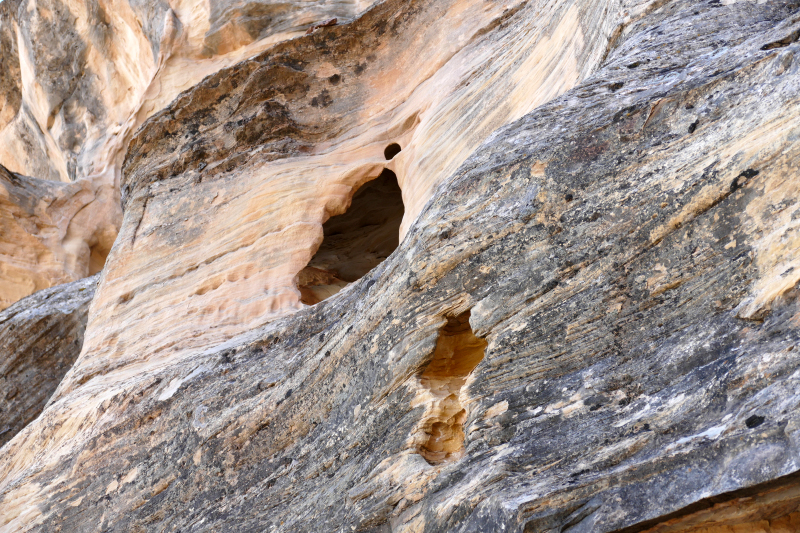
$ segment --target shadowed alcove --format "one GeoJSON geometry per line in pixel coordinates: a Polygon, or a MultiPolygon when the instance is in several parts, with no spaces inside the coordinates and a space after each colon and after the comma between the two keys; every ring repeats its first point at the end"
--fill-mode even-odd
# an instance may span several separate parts
{"type": "Polygon", "coordinates": [[[395,143],[390,143],[384,150],[384,155],[386,160],[392,160],[395,156],[401,152],[401,148],[399,144],[395,143]]]}
{"type": "Polygon", "coordinates": [[[415,432],[416,451],[431,465],[460,459],[463,454],[465,436],[463,426],[467,418],[467,410],[462,404],[461,394],[469,376],[483,358],[488,344],[486,340],[475,336],[469,323],[470,310],[455,317],[448,317],[447,322],[442,328],[431,360],[418,378],[427,399],[427,408],[422,420],[415,432]]]}
{"type": "Polygon", "coordinates": [[[356,191],[349,208],[344,214],[332,217],[323,225],[324,240],[310,262],[298,275],[298,285],[303,303],[313,305],[335,294],[350,283],[356,281],[388,257],[399,245],[399,230],[404,212],[402,197],[395,173],[385,168],[377,178],[368,182],[356,191]]]}

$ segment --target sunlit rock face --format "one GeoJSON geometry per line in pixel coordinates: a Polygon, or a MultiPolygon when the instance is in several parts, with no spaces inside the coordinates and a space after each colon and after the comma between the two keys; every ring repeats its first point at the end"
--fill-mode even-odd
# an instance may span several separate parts
{"type": "Polygon", "coordinates": [[[0,7],[0,37],[3,59],[2,85],[4,102],[0,114],[1,139],[0,162],[13,171],[45,179],[68,181],[104,175],[109,180],[116,178],[131,134],[146,118],[169,103],[178,94],[224,66],[234,63],[280,41],[303,34],[311,24],[334,17],[352,18],[369,5],[358,3],[304,3],[286,4],[257,1],[228,1],[158,0],[152,2],[91,0],[67,2],[59,0],[5,0],[0,7]]]}
{"type": "MultiPolygon", "coordinates": [[[[349,24],[322,27],[302,38],[289,41],[207,78],[178,97],[169,107],[151,117],[129,143],[121,189],[126,215],[95,301],[83,359],[61,386],[63,392],[99,373],[105,383],[113,382],[109,367],[122,374],[129,365],[146,364],[155,368],[302,309],[306,268],[323,240],[323,222],[346,211],[356,190],[388,170],[393,172],[401,189],[404,213],[398,237],[402,238],[436,188],[495,130],[572,87],[597,67],[623,14],[604,5],[570,2],[542,5],[514,3],[483,4],[455,1],[448,3],[383,3],[349,24]],[[389,145],[398,145],[400,152],[387,153],[389,145]]],[[[311,281],[318,286],[341,288],[343,277],[311,281]]]]}
{"type": "MultiPolygon", "coordinates": [[[[800,5],[786,2],[656,0],[494,2],[389,0],[376,5],[347,5],[349,18],[328,10],[298,30],[294,39],[270,38],[254,20],[284,20],[267,7],[210,9],[221,23],[203,29],[203,10],[172,5],[169,23],[152,3],[140,29],[159,58],[167,35],[201,66],[223,56],[206,78],[186,80],[186,90],[138,116],[115,158],[123,217],[92,300],[81,353],[40,414],[5,444],[0,455],[0,531],[240,531],[729,533],[793,531],[800,515],[800,183],[797,172],[800,159],[800,5]]],[[[6,100],[23,110],[25,96],[11,85],[6,100]]],[[[29,186],[16,185],[15,198],[37,197],[29,186]]]]}
{"type": "Polygon", "coordinates": [[[119,210],[118,195],[110,184],[95,188],[90,181],[62,182],[37,179],[10,172],[0,165],[0,309],[4,309],[23,297],[56,284],[71,282],[100,271],[117,234],[117,226],[110,222],[119,210]]]}
{"type": "MultiPolygon", "coordinates": [[[[0,293],[0,309],[35,290],[88,276],[94,269],[73,249],[87,246],[95,251],[94,263],[103,263],[123,218],[118,196],[121,165],[133,132],[150,116],[205,77],[284,40],[303,35],[310,26],[330,18],[352,19],[370,4],[357,2],[281,3],[177,0],[173,1],[37,0],[6,0],[0,3],[0,163],[11,171],[44,180],[79,183],[78,191],[75,203],[85,203],[81,215],[101,230],[73,236],[63,245],[47,244],[48,256],[30,265],[28,249],[8,250],[0,259],[0,281],[15,286],[0,293]],[[61,269],[54,268],[50,257],[72,256],[61,269]],[[19,270],[18,261],[25,263],[27,276],[19,270]],[[3,273],[6,268],[16,271],[13,275],[3,273]],[[99,247],[92,243],[98,239],[104,243],[99,247]]],[[[64,213],[67,220],[75,213],[64,213]]]]}

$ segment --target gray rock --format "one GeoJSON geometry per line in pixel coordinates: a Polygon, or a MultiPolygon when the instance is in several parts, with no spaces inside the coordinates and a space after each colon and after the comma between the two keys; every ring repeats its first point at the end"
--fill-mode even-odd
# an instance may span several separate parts
{"type": "MultiPolygon", "coordinates": [[[[0,503],[14,522],[20,515],[20,486],[31,487],[28,505],[38,513],[23,529],[40,531],[361,531],[536,532],[689,531],[696,527],[796,524],[800,459],[800,303],[796,261],[800,212],[797,191],[800,78],[795,60],[800,23],[796,5],[785,2],[675,2],[662,2],[620,31],[601,68],[584,83],[497,132],[437,191],[394,254],[348,289],[316,305],[194,355],[179,368],[165,365],[104,406],[103,430],[55,466],[30,469],[0,485],[0,503]],[[454,447],[439,455],[441,442],[454,447]]],[[[159,171],[127,176],[126,195],[185,170],[202,158],[169,159],[180,126],[179,103],[143,129],[125,165],[159,171]],[[161,132],[171,140],[151,155],[143,146],[159,141],[161,132]]],[[[219,77],[203,86],[209,100],[228,91],[219,77]]],[[[270,132],[260,131],[246,142],[271,142],[270,132]]]]}
{"type": "Polygon", "coordinates": [[[39,414],[63,377],[72,366],[80,352],[87,320],[88,308],[94,294],[99,274],[78,281],[53,287],[38,292],[17,302],[0,313],[0,447],[7,442],[39,414]]]}

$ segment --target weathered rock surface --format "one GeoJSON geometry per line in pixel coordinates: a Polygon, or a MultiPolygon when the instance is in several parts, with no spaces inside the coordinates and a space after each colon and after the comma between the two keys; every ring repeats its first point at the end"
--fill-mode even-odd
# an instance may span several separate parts
{"type": "Polygon", "coordinates": [[[112,382],[108,361],[122,373],[128,364],[159,367],[303,308],[298,275],[309,263],[323,239],[326,219],[345,212],[357,187],[381,174],[386,167],[396,174],[405,206],[400,238],[438,186],[494,130],[576,84],[600,63],[621,14],[618,7],[575,1],[552,4],[450,2],[382,3],[351,24],[325,27],[308,36],[282,43],[258,56],[221,71],[179,96],[168,108],[154,115],[132,140],[125,162],[122,196],[127,212],[90,319],[102,327],[89,329],[84,358],[62,385],[63,392],[99,373],[112,382]],[[387,161],[386,147],[397,143],[401,152],[387,161]]]}
{"type": "Polygon", "coordinates": [[[39,414],[63,377],[77,358],[81,350],[90,302],[95,292],[98,275],[41,291],[0,312],[0,409],[0,447],[4,444],[39,414]]]}
{"type": "Polygon", "coordinates": [[[116,178],[131,134],[149,115],[165,106],[178,94],[224,66],[231,65],[280,41],[303,34],[310,25],[330,17],[351,18],[367,7],[369,3],[273,3],[256,0],[219,1],[159,0],[150,2],[101,0],[5,0],[0,7],[0,40],[4,66],[1,84],[3,102],[0,113],[0,160],[13,171],[45,179],[67,181],[103,175],[112,180],[116,178]]]}
{"type": "Polygon", "coordinates": [[[111,222],[119,209],[117,191],[110,185],[103,185],[97,188],[88,180],[67,183],[36,179],[10,172],[0,165],[0,310],[28,295],[56,284],[74,281],[101,271],[119,228],[111,222]]]}
{"type": "MultiPolygon", "coordinates": [[[[6,444],[0,457],[0,531],[376,531],[663,532],[794,531],[800,517],[800,264],[799,145],[800,123],[800,5],[770,1],[542,2],[503,4],[387,0],[350,24],[323,27],[208,77],[150,118],[129,145],[122,184],[125,217],[92,305],[84,349],[44,412],[6,444]],[[355,190],[387,168],[396,174],[405,206],[399,248],[375,268],[339,292],[310,307],[301,304],[300,274],[321,247],[328,218],[345,212],[355,190]],[[383,149],[395,141],[403,150],[389,160],[383,149]]],[[[333,262],[309,266],[333,275],[333,262]]]]}
{"type": "MultiPolygon", "coordinates": [[[[364,2],[309,2],[275,3],[258,0],[216,1],[172,0],[142,1],[75,0],[6,0],[0,3],[0,163],[15,173],[58,182],[80,182],[80,186],[60,188],[62,196],[75,195],[75,199],[61,201],[83,207],[78,219],[90,219],[108,245],[94,248],[96,262],[103,263],[123,218],[118,199],[120,168],[133,132],[150,116],[205,77],[284,40],[303,35],[312,24],[338,17],[342,20],[352,19],[370,5],[364,2]]],[[[43,264],[29,266],[29,256],[43,253],[38,247],[7,250],[0,258],[0,272],[14,270],[13,275],[0,277],[0,309],[36,290],[93,274],[75,249],[99,238],[94,233],[82,234],[76,228],[86,221],[74,221],[62,249],[47,243],[48,257],[43,264]],[[60,263],[71,263],[61,268],[53,268],[50,254],[60,263]]],[[[17,237],[4,226],[0,238],[6,246],[17,237]]],[[[71,222],[64,219],[59,228],[65,231],[71,222]]],[[[47,225],[53,215],[49,212],[41,223],[47,225]]],[[[70,220],[74,212],[59,214],[70,220]]]]}

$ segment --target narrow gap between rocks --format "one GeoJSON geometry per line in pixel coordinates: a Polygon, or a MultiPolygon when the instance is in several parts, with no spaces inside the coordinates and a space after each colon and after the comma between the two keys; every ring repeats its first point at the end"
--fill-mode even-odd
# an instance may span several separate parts
{"type": "Polygon", "coordinates": [[[432,360],[420,375],[420,384],[429,397],[427,409],[416,435],[417,451],[431,465],[457,460],[463,456],[465,435],[462,427],[468,415],[460,400],[460,395],[468,377],[484,357],[487,341],[474,335],[469,323],[470,310],[456,317],[449,317],[446,325],[441,329],[432,360]]]}
{"type": "Polygon", "coordinates": [[[298,287],[301,293],[301,303],[313,305],[335,294],[351,283],[359,279],[387,258],[399,245],[399,229],[404,213],[404,208],[401,191],[394,172],[385,168],[377,178],[366,183],[355,192],[349,209],[344,214],[332,217],[323,225],[324,240],[310,262],[298,275],[298,287]]]}

